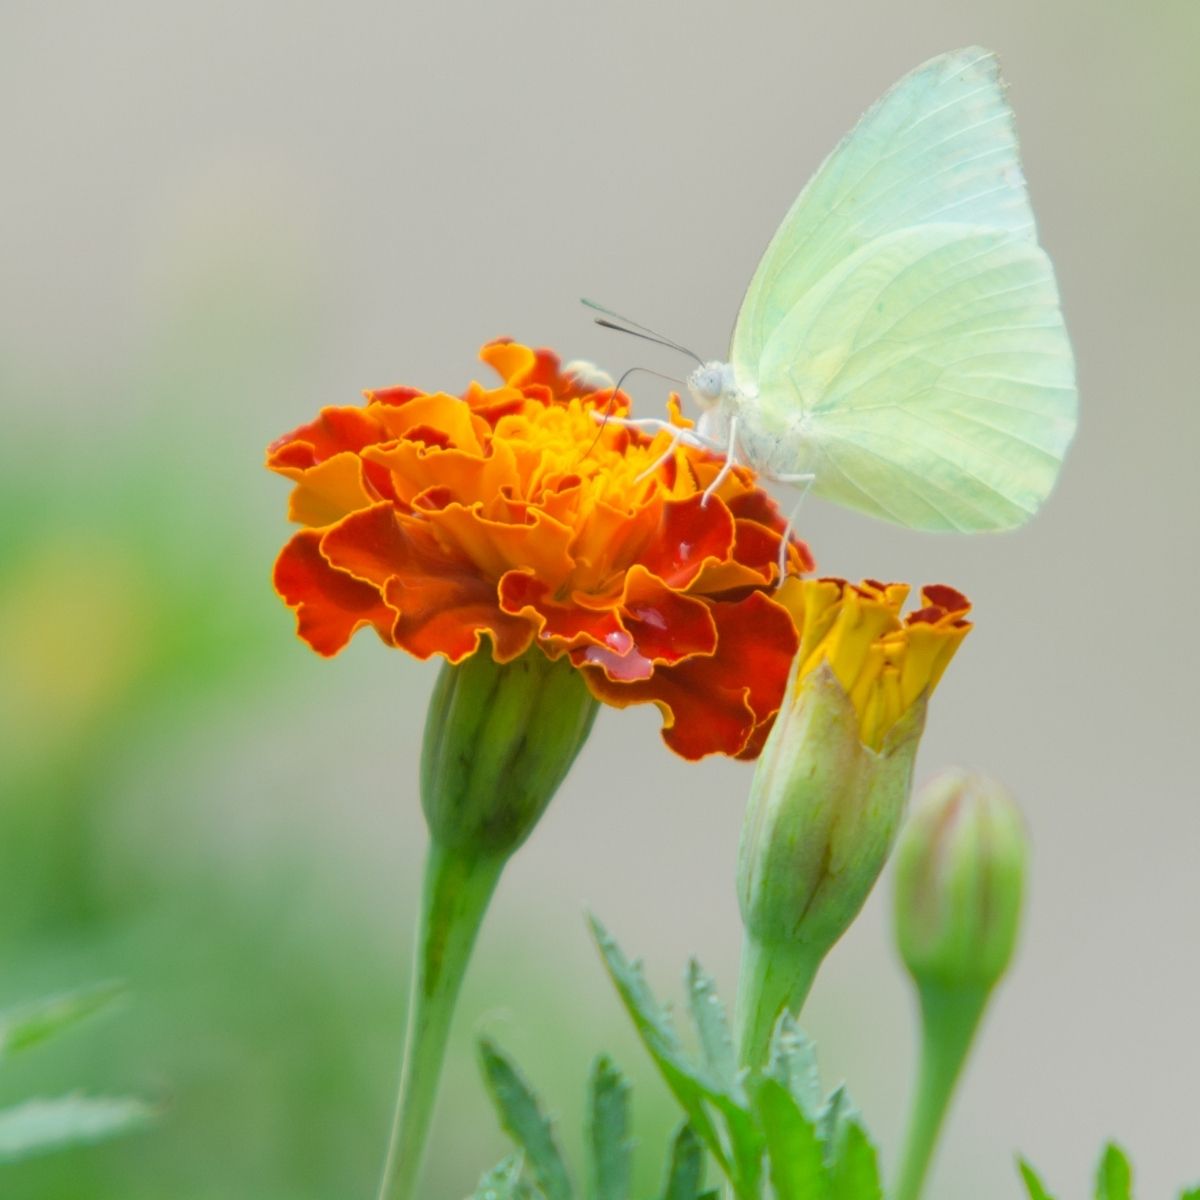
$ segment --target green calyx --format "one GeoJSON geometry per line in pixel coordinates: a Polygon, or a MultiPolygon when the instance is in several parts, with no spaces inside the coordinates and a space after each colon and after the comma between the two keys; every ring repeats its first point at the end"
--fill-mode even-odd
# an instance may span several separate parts
{"type": "Polygon", "coordinates": [[[738,891],[743,922],[750,936],[763,944],[801,942],[827,953],[860,911],[888,856],[910,792],[913,765],[924,718],[924,702],[918,702],[897,725],[878,753],[861,744],[857,712],[831,670],[825,665],[808,674],[773,728],[753,780],[739,854],[738,891]]]}
{"type": "Polygon", "coordinates": [[[770,1034],[781,1011],[799,1012],[823,959],[861,910],[887,859],[910,793],[913,766],[924,719],[925,700],[917,702],[892,730],[879,752],[862,744],[856,708],[830,668],[822,665],[794,686],[768,740],[755,773],[739,852],[738,895],[746,935],[738,999],[739,1050],[743,1065],[759,1066],[765,1057],[770,1034]]]}
{"type": "Polygon", "coordinates": [[[444,664],[430,703],[421,760],[421,798],[432,838],[440,845],[485,857],[508,857],[526,840],[566,775],[590,731],[598,706],[577,670],[564,659],[550,661],[535,646],[513,662],[496,664],[485,646],[459,665],[444,664]]]}

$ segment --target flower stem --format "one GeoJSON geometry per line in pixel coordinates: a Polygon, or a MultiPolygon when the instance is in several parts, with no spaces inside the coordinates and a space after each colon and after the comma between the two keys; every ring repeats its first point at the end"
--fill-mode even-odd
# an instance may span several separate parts
{"type": "Polygon", "coordinates": [[[454,1009],[472,947],[508,856],[482,857],[431,842],[425,866],[423,906],[419,920],[405,1050],[398,1099],[386,1163],[378,1200],[412,1200],[417,1195],[421,1168],[454,1009]]]}
{"type": "Polygon", "coordinates": [[[738,1034],[739,1060],[742,1066],[759,1067],[766,1062],[772,1033],[780,1014],[785,1007],[795,1015],[799,1012],[810,990],[825,953],[813,945],[797,941],[763,944],[748,933],[743,946],[736,1011],[738,1034]]]}
{"type": "Polygon", "coordinates": [[[911,1113],[908,1134],[893,1200],[918,1200],[950,1101],[987,1001],[989,988],[944,989],[932,984],[920,987],[922,1030],[922,1049],[917,1089],[911,1113]]]}

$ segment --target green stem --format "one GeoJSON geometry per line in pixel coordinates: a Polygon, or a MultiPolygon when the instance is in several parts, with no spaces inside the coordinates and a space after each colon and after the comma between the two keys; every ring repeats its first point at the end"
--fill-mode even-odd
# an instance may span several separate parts
{"type": "Polygon", "coordinates": [[[766,1063],[772,1034],[780,1014],[785,1007],[794,1015],[800,1013],[824,956],[824,952],[811,945],[797,941],[763,944],[748,933],[743,946],[736,1011],[738,1034],[739,1060],[743,1066],[758,1067],[766,1063]]]}
{"type": "Polygon", "coordinates": [[[922,1049],[917,1089],[911,1113],[906,1143],[893,1200],[918,1200],[947,1110],[987,1001],[987,989],[944,990],[933,985],[921,986],[922,1049]]]}
{"type": "Polygon", "coordinates": [[[431,842],[425,866],[423,902],[416,944],[406,1043],[398,1099],[386,1163],[378,1200],[413,1200],[416,1194],[454,1007],[473,945],[507,857],[480,857],[431,842]]]}

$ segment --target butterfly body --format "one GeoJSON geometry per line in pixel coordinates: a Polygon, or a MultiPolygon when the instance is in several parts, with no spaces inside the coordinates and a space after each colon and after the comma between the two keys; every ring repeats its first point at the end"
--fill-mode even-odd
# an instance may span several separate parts
{"type": "Polygon", "coordinates": [[[1030,518],[1050,492],[1077,422],[1074,370],[1052,266],[1037,240],[1009,108],[994,56],[976,47],[935,57],[893,86],[831,154],[796,200],[762,258],[739,311],[728,362],[705,362],[688,377],[689,390],[703,413],[695,432],[704,443],[774,479],[810,483],[813,494],[914,529],[972,531],[1009,529],[1030,518]]]}
{"type": "Polygon", "coordinates": [[[756,390],[742,388],[731,364],[714,361],[694,370],[688,378],[688,390],[702,412],[695,431],[706,445],[716,448],[729,448],[733,439],[735,456],[750,464],[757,473],[771,480],[787,481],[810,472],[815,445],[808,433],[810,417],[805,404],[762,406],[756,390]]]}

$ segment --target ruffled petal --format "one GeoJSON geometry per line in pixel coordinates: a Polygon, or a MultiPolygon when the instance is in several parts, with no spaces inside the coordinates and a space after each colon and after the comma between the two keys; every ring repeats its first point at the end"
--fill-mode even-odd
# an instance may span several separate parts
{"type": "Polygon", "coordinates": [[[370,624],[385,642],[392,643],[391,630],[395,615],[384,602],[377,588],[331,566],[320,551],[321,533],[304,529],[296,534],[284,548],[275,564],[274,582],[277,592],[296,614],[298,635],[318,653],[329,658],[339,652],[359,628],[370,624]]]}

